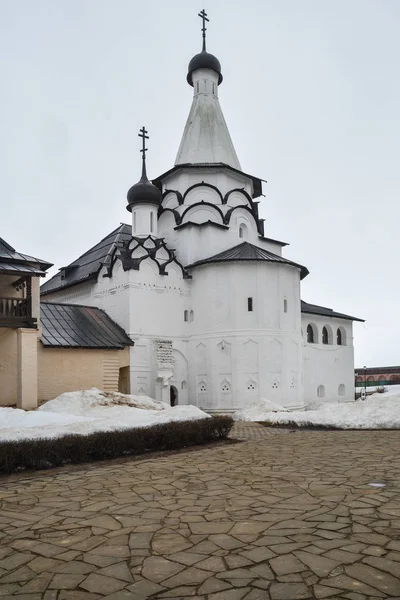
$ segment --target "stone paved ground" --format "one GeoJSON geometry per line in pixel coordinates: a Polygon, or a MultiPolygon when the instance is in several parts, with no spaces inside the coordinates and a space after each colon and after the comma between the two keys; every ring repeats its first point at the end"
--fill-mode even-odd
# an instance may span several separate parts
{"type": "Polygon", "coordinates": [[[301,431],[281,435],[276,431],[237,427],[238,437],[247,436],[248,441],[134,461],[95,465],[75,470],[71,468],[10,477],[2,480],[0,490],[0,599],[39,600],[115,600],[157,598],[204,600],[290,600],[312,598],[335,598],[357,600],[400,597],[400,432],[339,432],[301,431]],[[376,488],[367,485],[374,480],[384,480],[386,487],[376,488]]]}

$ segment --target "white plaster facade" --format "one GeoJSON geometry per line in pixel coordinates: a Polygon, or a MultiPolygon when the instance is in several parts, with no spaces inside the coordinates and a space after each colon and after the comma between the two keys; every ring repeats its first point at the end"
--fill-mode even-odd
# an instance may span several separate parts
{"type": "Polygon", "coordinates": [[[151,205],[138,202],[132,209],[132,237],[128,245],[109,250],[111,259],[100,267],[95,280],[45,285],[43,300],[93,305],[103,309],[124,329],[135,343],[130,349],[130,388],[132,393],[142,393],[165,399],[174,397],[179,404],[191,403],[210,411],[232,411],[247,406],[261,398],[267,398],[290,409],[298,409],[320,396],[329,399],[353,400],[354,396],[352,317],[335,318],[336,313],[326,316],[301,312],[300,281],[308,272],[305,268],[282,258],[283,243],[264,237],[263,223],[258,217],[258,198],[261,194],[261,180],[242,172],[218,101],[218,74],[210,69],[200,68],[192,73],[194,98],[174,168],[154,181],[163,194],[157,214],[151,205]],[[307,327],[311,322],[315,330],[315,342],[307,342],[307,327]],[[320,343],[324,325],[332,333],[327,344],[320,343]],[[231,250],[234,254],[229,258],[220,259],[214,255],[231,250]],[[337,327],[343,330],[342,343],[337,345],[337,327]],[[211,258],[215,259],[201,264],[192,264],[211,258]],[[248,258],[248,251],[258,257],[248,258]]]}

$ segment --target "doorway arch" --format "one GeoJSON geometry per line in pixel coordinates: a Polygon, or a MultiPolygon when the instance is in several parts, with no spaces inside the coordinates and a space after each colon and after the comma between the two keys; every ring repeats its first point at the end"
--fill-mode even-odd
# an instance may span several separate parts
{"type": "Polygon", "coordinates": [[[170,387],[170,403],[171,407],[176,406],[178,403],[178,391],[176,387],[172,385],[170,387]]]}

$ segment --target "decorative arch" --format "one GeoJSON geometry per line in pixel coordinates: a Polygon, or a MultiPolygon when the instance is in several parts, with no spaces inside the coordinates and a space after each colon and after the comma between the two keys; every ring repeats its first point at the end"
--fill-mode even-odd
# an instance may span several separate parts
{"type": "Polygon", "coordinates": [[[173,195],[175,195],[176,202],[178,206],[182,204],[183,203],[183,199],[182,194],[178,191],[176,190],[166,189],[163,194],[161,203],[163,208],[173,208],[173,206],[169,206],[169,205],[173,199],[173,195]],[[165,200],[165,205],[164,203],[165,200]]]}
{"type": "Polygon", "coordinates": [[[191,213],[190,217],[191,216],[202,209],[210,210],[210,212],[214,212],[214,216],[220,220],[220,224],[224,224],[224,217],[221,209],[217,206],[211,203],[202,201],[189,206],[186,208],[181,216],[181,221],[182,223],[188,213],[191,213]]]}
{"type": "Polygon", "coordinates": [[[189,187],[184,193],[182,203],[185,203],[185,201],[188,196],[194,189],[203,187],[212,189],[212,190],[216,192],[219,197],[221,205],[222,203],[223,205],[223,197],[219,189],[215,186],[211,184],[203,182],[199,183],[197,183],[189,187]]]}
{"type": "Polygon", "coordinates": [[[250,206],[253,207],[253,201],[250,195],[246,192],[244,188],[234,188],[226,193],[222,201],[223,204],[228,204],[229,196],[235,192],[238,192],[244,195],[247,200],[248,201],[250,206]]]}
{"type": "Polygon", "coordinates": [[[159,218],[165,213],[169,212],[173,214],[175,220],[175,224],[179,224],[181,221],[181,216],[177,210],[172,208],[165,207],[160,206],[158,209],[158,218],[159,218]]]}
{"type": "Polygon", "coordinates": [[[326,394],[325,387],[325,386],[321,384],[321,385],[318,386],[317,391],[317,396],[320,398],[324,398],[326,394]]]}
{"type": "Polygon", "coordinates": [[[328,325],[324,325],[322,329],[322,344],[325,345],[332,345],[333,342],[332,337],[332,328],[328,325]]]}
{"type": "Polygon", "coordinates": [[[258,221],[256,216],[251,208],[245,205],[240,205],[231,208],[227,211],[223,218],[223,222],[226,224],[229,224],[233,213],[237,210],[240,209],[247,211],[252,217],[254,220],[256,224],[256,228],[258,231],[258,221]]]}
{"type": "Polygon", "coordinates": [[[338,387],[338,395],[341,396],[345,396],[346,390],[345,386],[344,384],[340,384],[338,387]]]}

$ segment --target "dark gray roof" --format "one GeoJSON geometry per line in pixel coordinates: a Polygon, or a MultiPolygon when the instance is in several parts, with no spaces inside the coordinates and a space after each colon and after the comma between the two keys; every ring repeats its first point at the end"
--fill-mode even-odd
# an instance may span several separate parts
{"type": "Polygon", "coordinates": [[[40,289],[41,295],[45,295],[81,282],[97,278],[98,273],[107,257],[111,257],[117,249],[120,243],[131,240],[132,235],[131,226],[126,224],[121,224],[118,228],[113,231],[104,238],[97,244],[65,268],[60,270],[57,274],[43,284],[40,289]]]}
{"type": "Polygon", "coordinates": [[[213,256],[197,261],[186,267],[187,269],[207,264],[234,261],[263,261],[283,264],[295,267],[300,269],[301,279],[303,279],[309,272],[307,268],[301,265],[270,252],[262,248],[253,245],[248,242],[244,242],[238,245],[213,256]]]}
{"type": "Polygon", "coordinates": [[[134,345],[123,329],[118,325],[101,309],[87,306],[42,302],[40,309],[41,326],[42,330],[41,339],[42,344],[46,347],[108,349],[122,349],[127,346],[134,345]]]}
{"type": "Polygon", "coordinates": [[[4,240],[0,237],[0,272],[3,273],[30,274],[35,275],[45,275],[45,271],[52,266],[52,264],[40,259],[28,255],[22,254],[18,252],[4,240]]]}
{"type": "Polygon", "coordinates": [[[327,317],[332,317],[361,322],[366,322],[362,319],[345,314],[333,311],[332,309],[316,305],[311,304],[301,301],[301,312],[306,313],[319,315],[327,317]]]}

